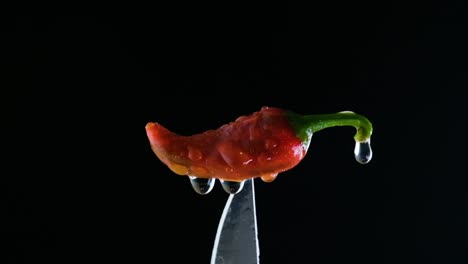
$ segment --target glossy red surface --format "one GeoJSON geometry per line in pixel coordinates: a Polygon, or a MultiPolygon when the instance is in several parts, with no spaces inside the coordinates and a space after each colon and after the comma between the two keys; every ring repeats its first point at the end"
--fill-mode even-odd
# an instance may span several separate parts
{"type": "Polygon", "coordinates": [[[259,111],[247,116],[242,116],[234,121],[215,130],[210,130],[203,133],[190,136],[184,136],[174,133],[157,123],[147,123],[146,130],[151,146],[157,157],[175,173],[181,175],[188,175],[203,178],[216,178],[233,181],[240,181],[251,178],[259,177],[268,182],[273,181],[279,173],[294,167],[303,159],[307,151],[306,146],[298,139],[283,110],[278,108],[264,107],[259,111]]]}

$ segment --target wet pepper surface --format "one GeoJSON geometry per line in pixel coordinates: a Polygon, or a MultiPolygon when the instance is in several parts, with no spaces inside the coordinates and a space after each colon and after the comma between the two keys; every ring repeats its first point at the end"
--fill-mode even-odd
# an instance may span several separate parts
{"type": "Polygon", "coordinates": [[[233,122],[224,125],[215,130],[209,130],[203,133],[189,136],[184,136],[171,132],[160,124],[151,122],[146,125],[146,130],[152,149],[159,159],[171,169],[175,174],[194,176],[201,178],[215,178],[232,181],[242,181],[249,178],[260,177],[267,182],[275,179],[278,173],[291,169],[299,163],[307,153],[308,143],[300,139],[291,123],[285,110],[278,108],[264,107],[259,111],[247,116],[241,116],[233,122]]]}

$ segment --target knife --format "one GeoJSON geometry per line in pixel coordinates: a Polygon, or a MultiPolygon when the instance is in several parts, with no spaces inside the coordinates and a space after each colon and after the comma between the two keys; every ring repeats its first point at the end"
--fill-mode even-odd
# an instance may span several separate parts
{"type": "Polygon", "coordinates": [[[238,194],[230,194],[227,201],[220,220],[217,231],[213,248],[210,264],[259,264],[259,252],[258,233],[256,215],[255,201],[254,180],[250,179],[245,182],[243,189],[238,194]]]}

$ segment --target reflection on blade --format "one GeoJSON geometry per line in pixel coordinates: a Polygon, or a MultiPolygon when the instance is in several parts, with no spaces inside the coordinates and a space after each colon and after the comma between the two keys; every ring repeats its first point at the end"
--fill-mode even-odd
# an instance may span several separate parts
{"type": "Polygon", "coordinates": [[[257,233],[257,227],[255,203],[254,180],[252,179],[246,181],[242,191],[237,194],[230,194],[221,217],[216,236],[210,264],[259,264],[259,247],[257,233]]]}

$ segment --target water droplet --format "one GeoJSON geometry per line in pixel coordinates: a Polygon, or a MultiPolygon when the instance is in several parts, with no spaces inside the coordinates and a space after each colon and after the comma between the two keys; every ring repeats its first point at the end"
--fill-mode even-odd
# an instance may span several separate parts
{"type": "Polygon", "coordinates": [[[277,142],[275,140],[271,139],[265,139],[264,145],[265,147],[265,149],[270,150],[277,147],[277,142]]]}
{"type": "Polygon", "coordinates": [[[372,158],[372,150],[370,144],[370,139],[364,142],[356,142],[354,152],[356,161],[362,164],[365,164],[369,162],[372,158]]]}
{"type": "Polygon", "coordinates": [[[272,157],[268,155],[264,154],[257,157],[257,162],[260,164],[264,164],[270,162],[272,159],[272,157]]]}
{"type": "Polygon", "coordinates": [[[265,182],[271,182],[275,180],[278,174],[279,173],[273,173],[269,174],[261,175],[261,179],[265,182]]]}
{"type": "Polygon", "coordinates": [[[187,157],[187,151],[183,150],[182,149],[179,153],[179,158],[182,158],[187,157]]]}
{"type": "Polygon", "coordinates": [[[188,157],[193,161],[197,161],[202,159],[203,158],[203,154],[202,153],[199,149],[189,146],[188,147],[188,157]]]}
{"type": "Polygon", "coordinates": [[[205,179],[207,178],[198,178],[193,176],[189,176],[190,181],[193,188],[198,194],[204,195],[210,193],[213,188],[215,183],[215,179],[213,178],[205,179]]]}
{"type": "Polygon", "coordinates": [[[239,193],[242,189],[244,185],[244,181],[240,182],[221,180],[220,181],[221,183],[223,188],[227,193],[231,194],[235,194],[239,193]]]}
{"type": "Polygon", "coordinates": [[[246,162],[251,159],[251,158],[248,153],[244,152],[243,148],[230,141],[225,141],[227,142],[223,142],[218,145],[217,149],[220,155],[226,163],[230,167],[234,168],[245,162],[246,162]]]}
{"type": "Polygon", "coordinates": [[[253,159],[250,159],[248,160],[244,162],[243,161],[243,165],[248,165],[251,161],[252,163],[253,159]]]}

